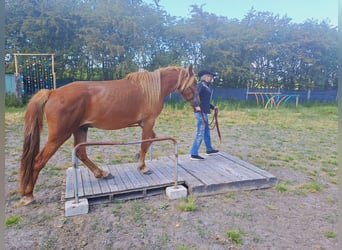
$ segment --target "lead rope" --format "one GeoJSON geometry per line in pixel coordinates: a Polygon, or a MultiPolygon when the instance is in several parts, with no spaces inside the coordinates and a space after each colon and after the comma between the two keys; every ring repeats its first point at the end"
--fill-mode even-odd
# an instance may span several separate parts
{"type": "Polygon", "coordinates": [[[220,145],[221,143],[221,135],[219,127],[218,116],[218,109],[214,109],[214,115],[210,123],[208,124],[209,123],[205,120],[203,111],[201,109],[200,113],[201,111],[202,120],[204,121],[205,125],[209,127],[210,130],[213,130],[216,126],[217,132],[219,139],[220,145]]]}

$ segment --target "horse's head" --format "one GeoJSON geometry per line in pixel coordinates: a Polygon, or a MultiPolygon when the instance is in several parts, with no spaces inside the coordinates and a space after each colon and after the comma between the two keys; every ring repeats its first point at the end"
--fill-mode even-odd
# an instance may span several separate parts
{"type": "Polygon", "coordinates": [[[194,107],[199,106],[200,102],[197,86],[196,78],[194,73],[192,64],[190,64],[187,68],[182,70],[180,74],[179,79],[178,89],[184,99],[190,103],[192,107],[194,107]]]}

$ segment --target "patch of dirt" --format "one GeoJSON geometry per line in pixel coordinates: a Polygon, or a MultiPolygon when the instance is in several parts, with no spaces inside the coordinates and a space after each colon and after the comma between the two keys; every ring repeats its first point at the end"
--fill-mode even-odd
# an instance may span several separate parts
{"type": "MultiPolygon", "coordinates": [[[[36,203],[15,210],[10,206],[20,198],[16,192],[22,141],[22,125],[6,124],[6,219],[15,216],[21,217],[19,222],[10,226],[6,226],[5,233],[6,249],[215,249],[298,249],[305,250],[320,249],[333,250],[337,249],[337,237],[327,235],[337,232],[337,200],[338,186],[332,183],[328,172],[321,171],[323,159],[311,150],[311,155],[316,155],[317,160],[304,159],[305,153],[303,147],[297,146],[294,140],[280,140],[288,135],[288,131],[276,129],[265,131],[265,127],[242,126],[231,124],[221,126],[221,132],[225,137],[220,146],[220,150],[239,157],[268,171],[277,177],[288,189],[282,192],[275,187],[261,190],[228,192],[221,194],[195,198],[196,209],[192,211],[181,211],[179,204],[185,200],[168,200],[163,194],[142,199],[91,205],[88,214],[65,218],[63,197],[64,187],[65,169],[71,166],[72,140],[69,141],[60,148],[40,174],[35,190],[36,203]],[[238,244],[228,237],[228,230],[238,230],[242,243],[238,244]],[[318,183],[321,189],[305,188],[304,183],[318,183]],[[284,159],[284,152],[292,155],[291,159],[284,159]]],[[[119,154],[126,156],[125,161],[133,161],[137,149],[123,149],[119,152],[95,148],[91,153],[96,158],[107,164],[100,156],[110,159],[119,154]]],[[[186,131],[194,131],[191,123],[177,138],[180,142],[180,152],[186,152],[190,147],[193,134],[186,131]]],[[[131,130],[107,134],[102,131],[91,130],[93,138],[107,141],[120,134],[129,137],[133,134],[131,130]]],[[[310,145],[308,149],[323,150],[313,146],[316,142],[312,138],[316,135],[315,131],[302,131],[293,137],[298,137],[298,145],[306,139],[310,145]]],[[[336,145],[332,139],[327,144],[336,154],[336,145]]],[[[167,133],[160,126],[156,131],[160,137],[167,133]]],[[[213,133],[214,144],[218,145],[217,139],[213,133]]],[[[43,134],[42,142],[46,141],[46,134],[43,134]]],[[[138,138],[139,132],[132,136],[138,138]]]]}

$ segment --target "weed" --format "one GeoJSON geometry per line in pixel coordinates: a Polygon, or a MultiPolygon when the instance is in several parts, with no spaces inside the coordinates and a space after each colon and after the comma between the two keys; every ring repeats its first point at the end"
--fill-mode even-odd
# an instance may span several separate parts
{"type": "Polygon", "coordinates": [[[317,180],[314,180],[308,183],[304,183],[296,187],[296,190],[303,194],[307,194],[307,192],[309,192],[314,193],[319,192],[323,190],[323,185],[318,182],[317,180]]]}
{"type": "Polygon", "coordinates": [[[266,207],[271,210],[276,210],[279,208],[277,207],[276,206],[271,204],[267,204],[266,207]]]}
{"type": "Polygon", "coordinates": [[[142,220],[142,213],[141,202],[139,201],[134,201],[132,210],[133,216],[132,215],[134,222],[141,222],[142,220]]]}
{"type": "Polygon", "coordinates": [[[326,173],[331,177],[333,177],[337,175],[337,168],[321,167],[321,171],[325,172],[326,173]]]}
{"type": "Polygon", "coordinates": [[[5,223],[6,223],[7,226],[11,226],[18,223],[21,219],[21,217],[19,216],[11,216],[7,218],[5,223]]]}
{"type": "Polygon", "coordinates": [[[226,231],[226,234],[230,240],[234,243],[239,245],[243,244],[242,234],[243,235],[247,234],[242,230],[240,229],[234,229],[226,231]]]}
{"type": "Polygon", "coordinates": [[[178,246],[177,249],[178,250],[193,250],[196,248],[192,248],[185,245],[180,245],[182,246],[178,246]]]}
{"type": "Polygon", "coordinates": [[[326,233],[325,231],[325,235],[328,239],[329,238],[335,239],[337,235],[338,234],[334,231],[327,231],[326,233]]]}
{"type": "Polygon", "coordinates": [[[162,249],[164,248],[160,246],[165,246],[167,243],[171,241],[171,240],[170,236],[166,233],[164,231],[164,234],[163,232],[161,236],[160,234],[157,238],[156,246],[153,247],[153,249],[162,249]]]}
{"type": "Polygon", "coordinates": [[[284,181],[279,181],[281,182],[277,183],[275,187],[277,191],[281,192],[281,193],[285,192],[289,190],[289,187],[288,182],[284,181]]]}
{"type": "Polygon", "coordinates": [[[337,186],[338,182],[338,178],[330,178],[330,183],[332,184],[336,184],[337,186]]]}
{"type": "Polygon", "coordinates": [[[169,208],[169,204],[165,203],[161,204],[159,208],[162,210],[167,210],[169,208]]]}
{"type": "Polygon", "coordinates": [[[120,204],[116,205],[116,206],[112,208],[112,213],[116,216],[118,216],[120,213],[121,208],[122,210],[122,206],[123,205],[120,204]]]}
{"type": "Polygon", "coordinates": [[[334,215],[326,215],[324,218],[326,221],[332,224],[336,223],[337,221],[337,217],[334,215]]]}
{"type": "MultiPolygon", "coordinates": [[[[207,227],[203,226],[196,226],[196,230],[200,237],[204,239],[209,237],[210,233],[210,232],[207,227]]],[[[201,223],[200,221],[199,223],[201,223]]]]}
{"type": "Polygon", "coordinates": [[[230,192],[232,191],[225,193],[225,195],[224,196],[229,199],[234,199],[235,197],[235,192],[230,192]]]}
{"type": "Polygon", "coordinates": [[[44,249],[49,250],[47,249],[52,249],[56,248],[57,242],[58,242],[58,238],[55,236],[50,236],[50,237],[43,241],[42,246],[41,244],[40,249],[44,249]]]}
{"type": "Polygon", "coordinates": [[[197,207],[196,206],[196,198],[193,196],[188,196],[183,198],[183,202],[181,202],[178,206],[178,208],[182,211],[195,211],[197,207]]]}

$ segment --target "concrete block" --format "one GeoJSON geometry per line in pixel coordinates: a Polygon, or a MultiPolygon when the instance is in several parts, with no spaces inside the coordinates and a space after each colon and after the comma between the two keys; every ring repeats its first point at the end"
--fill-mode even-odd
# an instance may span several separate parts
{"type": "Polygon", "coordinates": [[[77,204],[75,200],[66,201],[65,206],[65,215],[66,217],[78,215],[85,214],[87,214],[89,210],[89,206],[88,201],[87,199],[79,199],[79,201],[77,204]]]}
{"type": "Polygon", "coordinates": [[[187,196],[187,189],[182,185],[178,185],[175,187],[176,186],[171,186],[166,188],[166,195],[171,199],[179,199],[187,196]]]}

